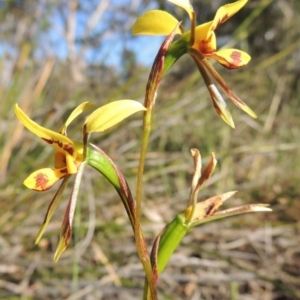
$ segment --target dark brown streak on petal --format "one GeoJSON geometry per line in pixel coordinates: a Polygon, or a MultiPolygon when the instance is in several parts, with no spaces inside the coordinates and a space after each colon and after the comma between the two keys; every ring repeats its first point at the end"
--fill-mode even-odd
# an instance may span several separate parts
{"type": "Polygon", "coordinates": [[[64,168],[58,171],[62,174],[68,174],[68,172],[67,168],[64,168]]]}
{"type": "Polygon", "coordinates": [[[205,208],[205,217],[209,217],[213,215],[214,215],[217,210],[218,206],[217,206],[213,203],[211,204],[205,208]]]}
{"type": "Polygon", "coordinates": [[[227,14],[222,17],[224,18],[220,18],[217,23],[215,27],[214,25],[211,30],[214,31],[215,31],[215,29],[219,27],[219,25],[227,21],[229,18],[228,14],[227,14]]]}
{"type": "Polygon", "coordinates": [[[56,140],[42,138],[42,140],[43,140],[49,144],[56,144],[62,149],[68,153],[69,153],[72,157],[74,153],[74,149],[73,146],[69,144],[63,145],[63,143],[59,141],[54,141],[56,140]]]}
{"type": "Polygon", "coordinates": [[[43,140],[49,144],[53,144],[55,142],[53,140],[49,139],[42,138],[42,140],[43,140]]]}
{"type": "Polygon", "coordinates": [[[73,146],[68,144],[64,146],[63,149],[65,151],[68,153],[72,156],[73,156],[74,152],[74,148],[72,147],[73,146]]]}
{"type": "Polygon", "coordinates": [[[224,18],[219,19],[218,23],[217,27],[218,26],[223,23],[229,19],[228,12],[227,14],[222,17],[224,18]]]}

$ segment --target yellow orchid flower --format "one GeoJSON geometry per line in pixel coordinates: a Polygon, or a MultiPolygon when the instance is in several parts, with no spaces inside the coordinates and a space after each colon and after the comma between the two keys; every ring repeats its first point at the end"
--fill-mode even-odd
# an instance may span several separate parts
{"type": "MultiPolygon", "coordinates": [[[[190,47],[200,52],[202,56],[216,60],[227,68],[232,69],[240,67],[248,63],[251,58],[247,53],[237,49],[225,49],[217,51],[217,45],[215,31],[218,27],[241,9],[246,4],[248,0],[242,0],[229,4],[223,6],[218,9],[213,20],[207,23],[195,26],[195,13],[192,6],[189,1],[181,1],[167,0],[170,2],[186,10],[190,18],[191,24],[191,29],[185,32],[181,26],[177,31],[177,33],[182,35],[184,39],[189,40],[190,47]]],[[[166,12],[158,10],[152,10],[140,17],[134,25],[132,31],[136,35],[165,35],[170,33],[179,22],[179,21],[170,14],[166,12]]]]}
{"type": "Polygon", "coordinates": [[[80,113],[93,107],[93,105],[89,102],[85,102],[80,105],[73,111],[64,125],[59,132],[55,132],[39,125],[28,117],[17,104],[14,107],[16,115],[26,128],[35,134],[55,149],[54,168],[44,168],[36,171],[27,177],[24,182],[24,185],[29,188],[38,191],[45,191],[52,187],[57,181],[69,175],[76,174],[79,166],[83,160],[83,151],[82,144],[74,142],[67,137],[66,134],[67,127],[80,113]]]}
{"type": "MultiPolygon", "coordinates": [[[[208,88],[214,108],[224,121],[234,128],[234,124],[226,104],[221,95],[209,77],[208,73],[214,78],[234,104],[256,119],[256,114],[239,98],[230,90],[222,78],[205,58],[217,60],[223,66],[229,69],[235,69],[245,65],[251,60],[250,56],[246,53],[237,49],[225,49],[217,50],[217,45],[215,31],[218,27],[241,9],[246,4],[248,0],[240,0],[236,2],[222,6],[217,11],[213,20],[209,22],[196,26],[196,19],[195,12],[189,0],[167,0],[170,2],[184,9],[188,13],[190,20],[190,30],[186,31],[180,25],[176,32],[182,37],[173,43],[166,56],[165,73],[177,59],[187,52],[194,60],[208,88]]],[[[167,12],[159,10],[152,10],[139,17],[133,26],[132,31],[133,35],[168,35],[175,27],[179,21],[167,12]]]]}
{"type": "Polygon", "coordinates": [[[250,61],[251,57],[246,53],[240,50],[236,49],[225,49],[217,51],[217,46],[216,37],[214,31],[223,23],[236,13],[246,4],[248,0],[241,0],[234,3],[228,4],[220,7],[216,13],[213,21],[200,25],[195,28],[195,32],[194,43],[192,48],[199,51],[204,57],[211,58],[217,60],[220,64],[229,69],[233,69],[238,68],[245,65],[250,61]]]}
{"type": "Polygon", "coordinates": [[[25,127],[53,147],[55,151],[54,160],[54,168],[46,168],[40,169],[34,172],[25,179],[24,185],[29,188],[41,192],[50,189],[58,180],[63,179],[63,180],[49,206],[42,226],[39,231],[36,241],[38,243],[57,206],[63,192],[67,185],[69,179],[72,175],[76,176],[71,196],[65,214],[62,226],[61,237],[53,260],[57,261],[70,242],[72,230],[72,222],[76,204],[79,187],[84,168],[86,164],[85,157],[88,137],[90,133],[103,131],[117,124],[135,112],[146,110],[143,105],[138,102],[131,100],[118,100],[103,106],[97,109],[86,119],[83,129],[83,143],[76,142],[67,137],[67,127],[73,120],[83,112],[95,106],[89,102],[84,102],[74,109],[61,129],[57,132],[50,130],[39,125],[28,117],[22,109],[16,104],[14,108],[16,115],[25,127]]]}
{"type": "MultiPolygon", "coordinates": [[[[31,189],[38,191],[44,191],[50,188],[59,180],[69,175],[76,174],[80,165],[83,160],[83,155],[84,151],[82,143],[75,142],[69,139],[66,134],[68,125],[79,115],[83,112],[93,107],[93,104],[89,102],[84,102],[77,107],[71,114],[59,132],[55,132],[41,126],[32,120],[19,108],[18,104],[15,105],[15,114],[25,127],[50,145],[55,149],[55,168],[44,168],[36,171],[24,180],[24,185],[31,189]]],[[[115,125],[127,117],[134,113],[145,109],[140,103],[132,100],[119,100],[103,106],[94,111],[87,119],[85,123],[86,133],[98,132],[103,131],[115,125]]]]}

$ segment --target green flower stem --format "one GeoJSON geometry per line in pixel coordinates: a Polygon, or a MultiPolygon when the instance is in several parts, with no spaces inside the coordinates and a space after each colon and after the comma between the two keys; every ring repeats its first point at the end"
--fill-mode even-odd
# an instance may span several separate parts
{"type": "MultiPolygon", "coordinates": [[[[146,275],[146,282],[145,280],[143,299],[157,299],[155,288],[154,280],[150,258],[148,252],[141,249],[141,237],[139,233],[142,230],[140,221],[142,196],[143,176],[145,163],[148,144],[152,125],[153,111],[153,106],[152,105],[150,109],[148,107],[146,112],[144,113],[142,143],[141,147],[139,165],[137,177],[136,205],[136,233],[135,235],[136,245],[139,257],[144,267],[146,275]],[[149,294],[148,288],[151,290],[149,294]]],[[[147,102],[147,99],[144,101],[147,102]]]]}
{"type": "Polygon", "coordinates": [[[186,223],[186,219],[183,213],[180,213],[173,219],[171,223],[168,224],[161,236],[159,244],[157,262],[157,266],[158,274],[162,273],[171,256],[183,238],[189,230],[190,226],[186,223]]]}
{"type": "MultiPolygon", "coordinates": [[[[147,281],[145,284],[144,295],[144,299],[157,299],[157,295],[151,261],[147,249],[144,249],[141,239],[141,231],[142,233],[140,217],[141,215],[141,210],[143,179],[144,170],[147,150],[154,112],[155,102],[160,83],[164,74],[165,58],[166,53],[172,41],[175,34],[176,28],[165,40],[159,50],[152,66],[146,88],[145,101],[144,105],[148,110],[144,113],[143,124],[143,128],[142,141],[138,171],[137,178],[136,205],[136,220],[135,224],[136,228],[135,233],[136,246],[139,257],[144,267],[146,275],[147,281]]],[[[170,63],[169,69],[176,60],[170,63]]]]}
{"type": "Polygon", "coordinates": [[[151,87],[151,82],[149,77],[147,89],[151,93],[147,93],[145,100],[147,110],[144,114],[143,123],[143,129],[142,140],[137,178],[136,203],[136,216],[137,216],[135,224],[136,227],[135,236],[136,245],[139,257],[143,265],[147,280],[146,281],[144,287],[144,299],[157,299],[151,262],[147,249],[142,249],[141,244],[141,237],[140,232],[142,231],[140,222],[141,208],[143,180],[144,169],[149,138],[151,130],[152,125],[153,111],[154,107],[153,103],[155,102],[155,95],[154,91],[151,87]],[[148,288],[150,289],[150,293],[148,293],[148,288]]]}

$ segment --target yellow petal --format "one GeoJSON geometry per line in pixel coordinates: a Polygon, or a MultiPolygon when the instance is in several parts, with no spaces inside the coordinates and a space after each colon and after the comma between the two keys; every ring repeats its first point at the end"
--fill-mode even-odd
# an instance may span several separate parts
{"type": "Polygon", "coordinates": [[[236,2],[225,5],[219,8],[215,15],[211,29],[211,31],[214,31],[218,26],[226,21],[235,14],[246,4],[248,0],[241,0],[236,2]]]}
{"type": "Polygon", "coordinates": [[[194,10],[189,0],[167,0],[167,1],[176,5],[186,10],[189,15],[190,19],[192,19],[194,14],[194,10]]]}
{"type": "Polygon", "coordinates": [[[242,51],[235,49],[223,49],[213,53],[205,54],[203,55],[209,58],[215,59],[221,64],[225,67],[229,69],[235,69],[243,66],[247,64],[251,59],[251,57],[246,53],[242,51]]]}
{"type": "Polygon", "coordinates": [[[76,174],[78,169],[77,164],[75,162],[74,157],[68,154],[67,153],[65,157],[66,159],[67,173],[70,174],[76,174]]]}
{"type": "Polygon", "coordinates": [[[31,174],[27,177],[23,183],[27,188],[38,191],[45,191],[49,189],[60,179],[66,176],[67,174],[67,168],[55,169],[48,168],[44,168],[36,171],[31,174]]]}
{"type": "MultiPolygon", "coordinates": [[[[168,35],[172,32],[175,26],[180,22],[170,14],[164,11],[158,10],[152,10],[147,12],[138,18],[134,24],[132,30],[132,35],[168,35]]],[[[183,34],[179,27],[175,34],[183,34]]]]}
{"type": "Polygon", "coordinates": [[[142,104],[136,101],[132,100],[118,100],[120,101],[115,101],[101,107],[96,110],[91,114],[87,118],[85,122],[86,130],[87,133],[97,132],[101,132],[115,125],[134,113],[140,111],[145,111],[146,109],[142,104]]]}
{"type": "Polygon", "coordinates": [[[66,135],[66,132],[67,128],[72,121],[83,112],[94,107],[94,104],[88,101],[81,104],[74,109],[68,118],[64,125],[60,131],[61,134],[66,135]]]}
{"type": "Polygon", "coordinates": [[[28,117],[18,106],[18,104],[17,103],[14,107],[15,113],[18,118],[26,128],[48,143],[52,145],[56,150],[63,153],[67,152],[72,155],[73,155],[74,151],[73,147],[73,143],[70,139],[63,135],[59,133],[50,130],[39,125],[28,117]]]}

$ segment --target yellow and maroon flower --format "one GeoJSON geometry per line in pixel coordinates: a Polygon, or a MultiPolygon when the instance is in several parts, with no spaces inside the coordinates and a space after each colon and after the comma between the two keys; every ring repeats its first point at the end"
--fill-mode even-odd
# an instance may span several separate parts
{"type": "MultiPolygon", "coordinates": [[[[217,61],[223,66],[229,69],[235,69],[245,65],[251,60],[250,56],[246,53],[237,49],[225,49],[217,50],[217,43],[215,31],[219,26],[225,22],[242,8],[246,4],[248,0],[242,0],[222,6],[217,11],[213,20],[209,22],[196,26],[196,18],[194,10],[189,0],[166,0],[184,9],[188,13],[190,20],[190,30],[185,31],[183,27],[179,26],[176,32],[182,37],[173,43],[169,50],[169,54],[171,63],[165,63],[167,69],[181,56],[187,52],[194,60],[204,80],[210,94],[214,109],[222,118],[225,122],[234,128],[234,124],[226,104],[222,97],[211,80],[209,74],[213,77],[227,95],[239,108],[243,110],[251,116],[256,118],[256,114],[239,98],[230,90],[222,78],[212,66],[207,59],[213,59],[217,61]]],[[[168,35],[178,25],[179,21],[170,14],[164,11],[158,10],[152,10],[147,12],[138,18],[133,27],[132,31],[134,35],[168,35]]],[[[166,61],[169,59],[167,52],[166,61]]]]}
{"type": "Polygon", "coordinates": [[[55,152],[54,161],[54,168],[46,168],[40,169],[34,172],[27,177],[24,182],[24,185],[29,188],[38,191],[45,191],[49,189],[59,180],[69,175],[76,174],[79,166],[83,160],[83,149],[82,144],[75,142],[68,138],[66,134],[67,126],[82,112],[93,107],[92,103],[86,102],[77,107],[71,114],[63,127],[59,132],[55,132],[39,125],[28,117],[16,103],[15,108],[15,113],[24,126],[54,148],[55,152]]]}
{"type": "Polygon", "coordinates": [[[53,147],[55,151],[54,160],[54,168],[45,168],[37,170],[28,176],[24,181],[24,185],[29,188],[41,192],[50,189],[55,183],[61,179],[63,180],[55,195],[50,203],[42,226],[39,231],[36,241],[37,244],[42,236],[58,204],[62,194],[71,176],[75,175],[74,184],[62,224],[60,240],[53,260],[57,261],[70,242],[72,231],[72,224],[80,183],[84,168],[86,164],[85,158],[88,136],[94,132],[101,132],[115,125],[135,112],[146,110],[143,105],[138,102],[131,100],[120,100],[112,102],[97,109],[88,116],[83,127],[83,143],[72,141],[67,135],[67,127],[75,118],[83,112],[94,107],[90,102],[85,102],[78,106],[71,114],[61,129],[57,132],[48,129],[39,125],[28,117],[17,104],[14,107],[16,115],[25,127],[53,147]]]}

